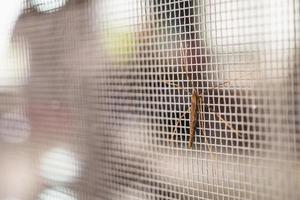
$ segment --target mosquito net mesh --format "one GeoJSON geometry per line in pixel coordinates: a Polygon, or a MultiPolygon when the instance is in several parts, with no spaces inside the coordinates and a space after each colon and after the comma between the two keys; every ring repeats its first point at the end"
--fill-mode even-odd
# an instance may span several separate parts
{"type": "Polygon", "coordinates": [[[299,120],[300,104],[300,3],[296,0],[71,0],[11,0],[1,2],[0,21],[0,199],[6,200],[37,199],[41,200],[150,199],[244,199],[256,200],[275,199],[300,199],[300,124],[299,120]]]}

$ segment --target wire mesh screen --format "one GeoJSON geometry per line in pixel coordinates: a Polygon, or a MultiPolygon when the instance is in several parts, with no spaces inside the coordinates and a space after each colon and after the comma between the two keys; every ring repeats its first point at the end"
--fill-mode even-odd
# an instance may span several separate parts
{"type": "Polygon", "coordinates": [[[300,177],[300,124],[299,119],[300,79],[300,3],[296,0],[78,0],[12,0],[1,3],[0,20],[0,178],[0,199],[80,200],[111,199],[281,199],[299,199],[300,177]]]}

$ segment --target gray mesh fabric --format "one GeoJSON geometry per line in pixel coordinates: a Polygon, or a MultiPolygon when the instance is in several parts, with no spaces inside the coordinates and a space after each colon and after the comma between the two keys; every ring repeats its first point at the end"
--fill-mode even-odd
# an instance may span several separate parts
{"type": "Polygon", "coordinates": [[[12,0],[1,5],[0,16],[0,141],[0,199],[80,200],[111,199],[247,199],[253,200],[278,199],[300,199],[300,147],[300,105],[300,3],[296,0],[78,0],[12,0]],[[198,93],[195,136],[192,148],[188,148],[191,105],[191,97],[193,90],[198,93]]]}

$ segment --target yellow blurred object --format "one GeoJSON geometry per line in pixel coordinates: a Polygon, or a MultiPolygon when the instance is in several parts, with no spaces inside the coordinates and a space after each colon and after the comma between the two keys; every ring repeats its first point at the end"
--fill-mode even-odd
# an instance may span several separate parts
{"type": "Polygon", "coordinates": [[[135,51],[134,52],[135,46],[135,41],[134,34],[131,30],[127,29],[116,30],[112,29],[108,31],[108,32],[105,36],[106,40],[105,45],[105,50],[111,58],[121,57],[123,61],[129,60],[133,55],[135,51]]]}

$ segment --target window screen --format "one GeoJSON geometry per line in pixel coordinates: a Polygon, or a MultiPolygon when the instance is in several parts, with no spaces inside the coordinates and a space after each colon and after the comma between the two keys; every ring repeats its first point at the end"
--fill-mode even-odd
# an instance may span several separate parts
{"type": "Polygon", "coordinates": [[[108,199],[114,200],[153,199],[219,199],[249,199],[253,200],[278,199],[299,200],[300,176],[300,115],[300,3],[295,0],[70,0],[11,0],[0,3],[0,178],[0,199],[7,200],[85,200],[108,199]]]}

